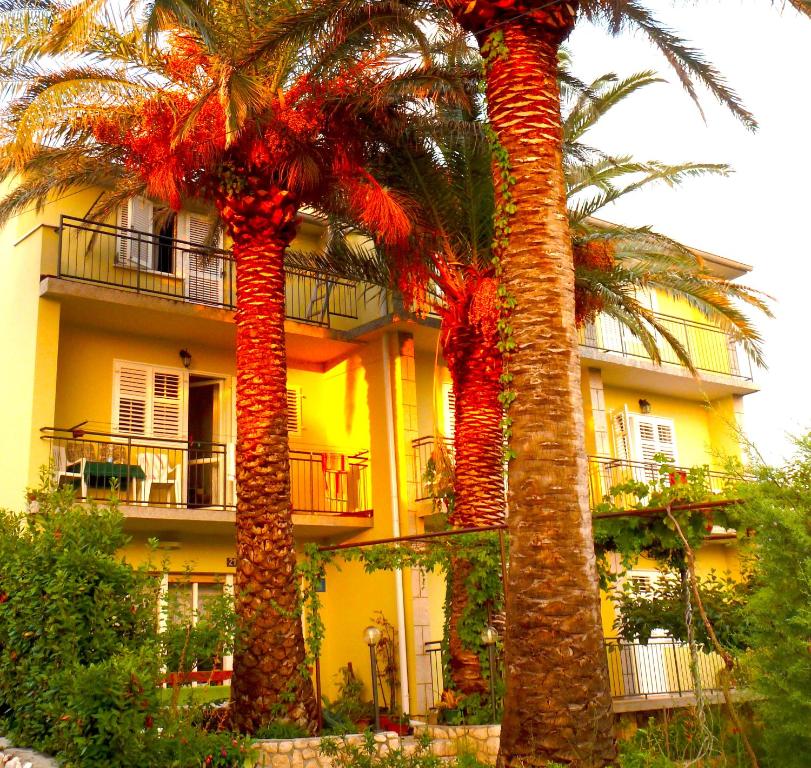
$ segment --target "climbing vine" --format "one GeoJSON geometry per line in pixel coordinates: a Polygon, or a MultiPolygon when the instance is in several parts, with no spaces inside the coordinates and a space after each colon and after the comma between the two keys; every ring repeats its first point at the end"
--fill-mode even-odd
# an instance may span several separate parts
{"type": "Polygon", "coordinates": [[[463,558],[472,565],[465,582],[468,599],[459,627],[459,633],[464,645],[478,652],[484,670],[488,668],[487,653],[480,640],[481,631],[495,614],[502,610],[503,602],[500,545],[497,532],[489,531],[435,538],[430,540],[352,547],[335,551],[324,551],[314,544],[305,545],[304,555],[298,562],[300,612],[304,619],[307,650],[305,665],[310,668],[320,656],[327,631],[320,611],[322,606],[318,585],[324,580],[328,564],[340,568],[340,561],[361,563],[366,573],[407,569],[420,569],[429,572],[439,568],[447,577],[452,556],[463,558]]]}
{"type": "MultiPolygon", "coordinates": [[[[510,247],[511,219],[518,209],[512,191],[517,179],[513,176],[509,155],[491,125],[486,124],[483,129],[491,151],[496,199],[493,221],[493,242],[491,263],[496,277],[500,279],[502,272],[502,254],[510,247]]],[[[500,380],[502,388],[499,398],[504,410],[502,421],[506,461],[514,458],[515,454],[510,445],[512,434],[512,419],[509,415],[509,410],[516,397],[516,393],[512,386],[513,376],[509,369],[509,356],[515,347],[510,319],[517,302],[515,297],[499,279],[497,294],[499,314],[498,329],[500,337],[498,348],[504,358],[500,380]]],[[[497,61],[506,61],[509,53],[501,30],[494,30],[480,48],[486,70],[497,61]]]]}

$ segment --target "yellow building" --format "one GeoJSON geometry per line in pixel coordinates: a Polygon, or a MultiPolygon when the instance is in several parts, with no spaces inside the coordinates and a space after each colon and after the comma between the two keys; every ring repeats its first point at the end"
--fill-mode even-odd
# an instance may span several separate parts
{"type": "MultiPolygon", "coordinates": [[[[42,209],[19,215],[2,232],[4,297],[0,308],[9,339],[3,378],[4,428],[0,437],[0,505],[20,508],[26,487],[37,485],[44,466],[60,484],[73,484],[82,498],[108,498],[113,478],[131,541],[124,554],[139,563],[149,556],[148,539],[160,539],[159,557],[169,564],[169,590],[178,590],[193,607],[232,583],[234,568],[234,268],[229,252],[210,246],[212,223],[201,212],[185,211],[155,224],[150,202],[135,198],[106,224],[86,220],[99,191],[90,189],[65,194],[42,209]]],[[[423,532],[433,510],[424,488],[423,469],[437,430],[452,433],[452,399],[447,372],[437,364],[437,320],[420,321],[398,312],[390,297],[326,274],[289,274],[287,301],[288,398],[294,526],[298,543],[362,541],[423,532]]],[[[603,318],[581,332],[582,384],[593,500],[622,479],[648,476],[652,455],[663,451],[681,466],[707,463],[718,469],[720,455],[739,452],[734,430],[742,414],[742,396],[755,390],[748,362],[725,333],[703,323],[683,307],[653,296],[652,305],[692,353],[701,381],[672,359],[656,367],[633,337],[603,318]]],[[[444,586],[436,575],[414,572],[367,575],[355,564],[328,571],[323,596],[327,635],[322,662],[325,693],[332,695],[336,670],[348,662],[366,679],[369,656],[361,632],[380,610],[397,629],[403,706],[411,712],[424,712],[433,700],[431,642],[441,639],[444,586]]],[[[702,567],[735,568],[734,551],[721,539],[702,552],[702,567]]],[[[324,230],[317,217],[306,216],[296,247],[319,248],[324,230]]],[[[745,265],[703,253],[707,263],[722,276],[737,277],[749,270],[745,265]]],[[[637,577],[654,576],[653,568],[641,564],[637,577]]],[[[612,609],[605,607],[606,632],[611,633],[612,609]]]]}

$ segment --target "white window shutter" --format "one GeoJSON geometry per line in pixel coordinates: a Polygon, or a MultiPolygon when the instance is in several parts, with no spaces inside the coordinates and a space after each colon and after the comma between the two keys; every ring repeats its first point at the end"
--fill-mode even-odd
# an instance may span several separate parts
{"type": "MultiPolygon", "coordinates": [[[[121,232],[117,235],[116,254],[116,259],[118,263],[127,263],[129,260],[129,255],[130,241],[127,236],[127,233],[121,232]]],[[[123,230],[129,230],[129,201],[118,206],[116,226],[123,230]]]]}
{"type": "Polygon", "coordinates": [[[206,249],[210,247],[220,248],[221,236],[212,241],[211,236],[214,223],[212,219],[201,215],[189,212],[182,212],[180,216],[180,239],[188,243],[179,245],[181,251],[177,260],[181,266],[178,270],[186,280],[186,294],[189,299],[200,303],[219,304],[223,303],[223,270],[222,255],[206,249]],[[204,246],[204,249],[196,250],[194,245],[204,246]]]}
{"type": "Polygon", "coordinates": [[[186,435],[186,410],[188,383],[188,373],[182,370],[157,368],[144,364],[116,361],[114,367],[113,417],[112,424],[114,432],[118,433],[170,439],[184,439],[186,435]]]}
{"type": "Polygon", "coordinates": [[[630,459],[630,450],[628,434],[628,428],[626,422],[626,414],[623,412],[615,415],[614,422],[614,430],[615,452],[617,458],[626,461],[630,459]]]}
{"type": "Polygon", "coordinates": [[[634,458],[639,461],[654,462],[654,457],[658,454],[663,454],[669,462],[677,462],[674,425],[672,420],[634,414],[632,420],[634,424],[635,452],[634,458]]]}
{"type": "Polygon", "coordinates": [[[140,435],[146,435],[148,431],[150,388],[150,371],[148,367],[134,364],[116,362],[114,369],[113,420],[113,432],[140,435]]]}
{"type": "Polygon", "coordinates": [[[301,387],[287,387],[287,430],[289,435],[296,435],[300,434],[302,429],[301,412],[301,387]]]}
{"type": "Polygon", "coordinates": [[[171,439],[183,439],[185,431],[185,376],[179,372],[170,370],[152,369],[152,436],[171,439]]]}
{"type": "Polygon", "coordinates": [[[127,232],[120,232],[118,237],[117,252],[120,263],[138,265],[151,269],[153,265],[153,245],[155,239],[153,233],[153,206],[150,200],[136,195],[118,208],[118,226],[128,230],[127,232]]]}
{"type": "Polygon", "coordinates": [[[442,387],[443,399],[443,419],[444,433],[447,438],[453,438],[455,434],[455,425],[456,403],[452,382],[444,382],[442,387]]]}

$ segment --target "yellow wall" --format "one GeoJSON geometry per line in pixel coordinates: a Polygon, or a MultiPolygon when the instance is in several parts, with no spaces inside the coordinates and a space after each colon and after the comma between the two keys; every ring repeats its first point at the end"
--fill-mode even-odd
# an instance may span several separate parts
{"type": "Polygon", "coordinates": [[[715,401],[711,408],[703,403],[659,394],[648,394],[640,390],[629,390],[605,386],[605,397],[610,432],[614,416],[627,407],[631,413],[639,413],[638,401],[642,396],[651,402],[651,416],[674,419],[678,464],[682,466],[709,464],[714,468],[721,468],[721,463],[712,456],[720,449],[738,456],[740,451],[721,417],[717,414],[729,414],[732,418],[732,397],[715,401]]]}

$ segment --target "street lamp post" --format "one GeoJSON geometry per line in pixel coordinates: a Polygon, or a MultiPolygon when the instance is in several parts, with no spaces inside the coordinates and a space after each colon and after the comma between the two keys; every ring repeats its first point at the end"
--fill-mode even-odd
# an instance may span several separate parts
{"type": "Polygon", "coordinates": [[[493,721],[495,723],[497,719],[497,714],[495,690],[495,678],[496,670],[495,647],[498,637],[497,630],[491,626],[486,626],[482,631],[480,637],[482,643],[488,648],[489,666],[489,675],[490,693],[493,721]]]}
{"type": "Polygon", "coordinates": [[[378,680],[376,658],[375,650],[381,638],[381,631],[378,627],[372,626],[367,626],[363,633],[364,640],[369,647],[370,656],[372,687],[375,724],[375,731],[380,731],[380,717],[378,695],[378,680]]]}

